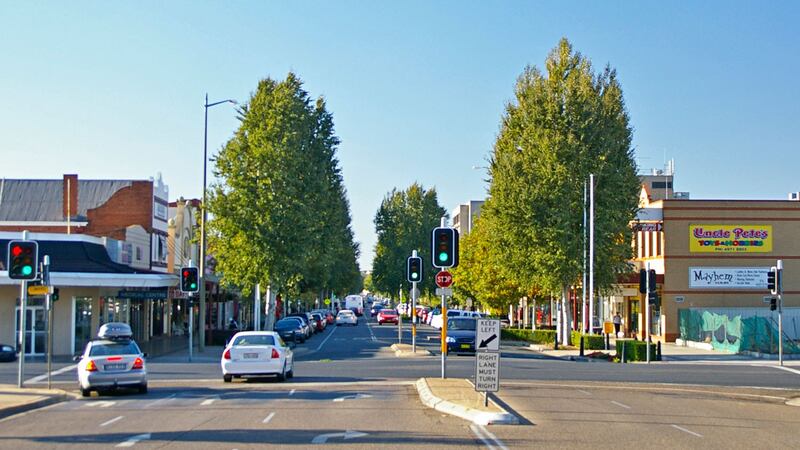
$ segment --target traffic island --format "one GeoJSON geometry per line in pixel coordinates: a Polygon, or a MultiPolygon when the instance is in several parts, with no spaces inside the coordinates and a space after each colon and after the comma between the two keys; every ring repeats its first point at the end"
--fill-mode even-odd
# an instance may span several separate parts
{"type": "Polygon", "coordinates": [[[400,357],[423,357],[432,356],[432,354],[429,350],[422,349],[417,346],[416,352],[412,352],[412,345],[406,344],[392,344],[391,349],[395,352],[395,356],[400,357]]]}
{"type": "Polygon", "coordinates": [[[78,394],[56,389],[51,390],[41,389],[20,388],[5,385],[0,387],[0,418],[3,418],[64,401],[78,399],[78,394]]]}
{"type": "Polygon", "coordinates": [[[503,424],[519,424],[519,418],[503,408],[490,399],[488,406],[484,406],[484,399],[483,394],[476,392],[474,387],[467,379],[453,378],[448,379],[432,378],[420,378],[415,385],[418,391],[422,403],[429,407],[441,412],[459,417],[478,425],[503,424]]]}

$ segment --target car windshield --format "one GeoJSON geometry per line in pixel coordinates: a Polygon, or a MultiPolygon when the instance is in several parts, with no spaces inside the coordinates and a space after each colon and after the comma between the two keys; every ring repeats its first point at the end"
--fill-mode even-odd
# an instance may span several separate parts
{"type": "Polygon", "coordinates": [[[461,311],[453,310],[451,310],[447,312],[447,316],[449,317],[453,317],[461,315],[461,311]]]}
{"type": "Polygon", "coordinates": [[[137,355],[141,353],[140,349],[133,340],[119,342],[109,341],[94,342],[91,347],[89,354],[89,356],[99,356],[122,355],[137,355]]]}
{"type": "Polygon", "coordinates": [[[279,320],[275,325],[275,329],[281,329],[283,330],[288,329],[292,329],[296,328],[302,323],[298,320],[279,320]]]}
{"type": "Polygon", "coordinates": [[[447,325],[449,330],[476,330],[476,320],[467,318],[457,318],[455,319],[449,319],[447,325]]]}
{"type": "Polygon", "coordinates": [[[243,335],[235,338],[231,346],[254,346],[271,345],[275,345],[275,338],[271,335],[243,335]]]}

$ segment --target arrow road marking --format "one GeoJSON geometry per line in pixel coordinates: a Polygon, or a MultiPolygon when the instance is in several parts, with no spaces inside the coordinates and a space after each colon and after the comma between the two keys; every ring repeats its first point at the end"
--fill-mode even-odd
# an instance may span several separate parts
{"type": "Polygon", "coordinates": [[[349,430],[343,433],[331,433],[319,435],[314,438],[311,443],[314,444],[325,444],[328,439],[336,437],[341,437],[345,440],[367,436],[369,434],[361,432],[349,430]]]}
{"type": "Polygon", "coordinates": [[[117,447],[131,447],[140,441],[145,440],[149,440],[152,434],[148,433],[146,434],[142,434],[134,436],[123,442],[115,446],[117,447]]]}
{"type": "Polygon", "coordinates": [[[84,404],[84,406],[93,407],[99,407],[106,408],[114,405],[117,403],[114,401],[95,401],[91,402],[88,402],[84,404]]]}
{"type": "Polygon", "coordinates": [[[497,336],[498,335],[494,334],[493,335],[486,339],[480,342],[479,348],[486,348],[490,342],[491,342],[497,338],[497,336]]]}
{"type": "Polygon", "coordinates": [[[337,402],[343,402],[344,400],[351,399],[356,400],[360,399],[371,398],[372,396],[373,395],[365,394],[357,394],[353,395],[350,395],[337,398],[332,401],[337,402]]]}

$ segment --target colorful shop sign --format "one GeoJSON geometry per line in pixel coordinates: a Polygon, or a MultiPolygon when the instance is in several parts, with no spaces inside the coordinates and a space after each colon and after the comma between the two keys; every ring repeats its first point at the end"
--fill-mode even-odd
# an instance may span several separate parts
{"type": "Polygon", "coordinates": [[[772,225],[746,225],[690,224],[689,233],[690,252],[717,253],[738,253],[742,252],[753,253],[760,253],[771,252],[773,247],[772,230],[772,225]]]}
{"type": "Polygon", "coordinates": [[[746,289],[767,290],[767,274],[770,267],[689,267],[689,288],[694,289],[746,289]]]}

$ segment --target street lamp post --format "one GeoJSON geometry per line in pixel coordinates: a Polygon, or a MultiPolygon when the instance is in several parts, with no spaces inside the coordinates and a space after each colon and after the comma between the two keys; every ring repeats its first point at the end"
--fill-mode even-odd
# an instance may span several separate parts
{"type": "Polygon", "coordinates": [[[208,108],[224,103],[238,104],[235,100],[229,99],[208,104],[208,95],[206,92],[204,106],[205,110],[204,133],[203,185],[202,209],[201,224],[200,263],[199,269],[200,275],[199,298],[199,318],[198,322],[199,332],[199,350],[204,352],[206,335],[205,336],[206,320],[206,286],[205,282],[206,240],[207,203],[207,137],[208,115],[208,108]]]}

